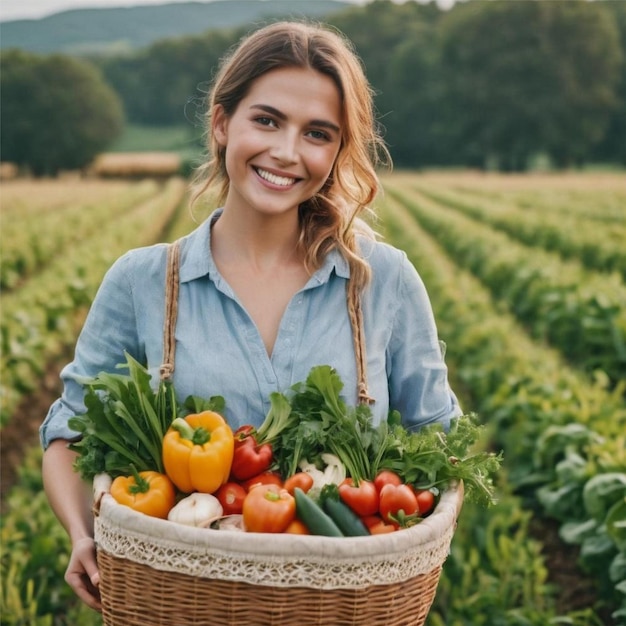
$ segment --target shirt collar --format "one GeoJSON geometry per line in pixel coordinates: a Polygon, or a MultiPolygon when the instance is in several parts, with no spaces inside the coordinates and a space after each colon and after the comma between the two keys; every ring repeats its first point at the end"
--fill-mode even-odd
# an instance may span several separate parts
{"type": "MultiPolygon", "coordinates": [[[[220,280],[220,276],[211,253],[210,241],[212,224],[219,218],[223,209],[219,208],[214,211],[201,225],[188,235],[183,238],[183,244],[181,252],[180,277],[181,282],[188,282],[204,276],[208,274],[214,281],[220,280]]],[[[350,271],[348,263],[338,250],[331,250],[326,256],[322,265],[312,276],[308,284],[310,286],[326,283],[334,270],[338,277],[349,279],[350,271]]]]}
{"type": "Polygon", "coordinates": [[[211,226],[221,213],[223,209],[217,209],[197,228],[188,235],[183,238],[183,243],[181,252],[180,277],[181,282],[188,282],[207,275],[214,277],[218,274],[217,269],[211,253],[210,243],[211,231],[211,226]]]}
{"type": "Polygon", "coordinates": [[[326,256],[322,265],[312,276],[309,285],[322,284],[328,282],[333,271],[339,277],[347,279],[350,277],[350,272],[348,263],[338,250],[332,249],[326,256]]]}

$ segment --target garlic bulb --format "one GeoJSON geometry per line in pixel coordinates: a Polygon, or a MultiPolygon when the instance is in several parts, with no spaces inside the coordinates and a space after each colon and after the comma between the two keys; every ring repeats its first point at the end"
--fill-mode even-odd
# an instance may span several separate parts
{"type": "Polygon", "coordinates": [[[217,498],[210,494],[195,492],[178,502],[170,511],[168,515],[168,520],[186,525],[200,527],[207,527],[216,519],[223,515],[223,507],[217,498]]]}

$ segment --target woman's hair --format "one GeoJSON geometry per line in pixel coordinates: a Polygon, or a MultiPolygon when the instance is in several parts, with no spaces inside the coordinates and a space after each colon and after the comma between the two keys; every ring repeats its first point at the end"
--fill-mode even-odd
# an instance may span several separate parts
{"type": "Polygon", "coordinates": [[[317,194],[300,205],[301,243],[305,252],[305,263],[310,272],[318,268],[329,250],[336,247],[350,263],[352,288],[361,289],[367,284],[370,274],[369,264],[358,254],[356,234],[360,232],[373,237],[373,232],[358,216],[368,210],[380,187],[375,168],[383,161],[390,162],[389,155],[378,131],[374,113],[372,90],[350,42],[331,28],[297,22],[278,22],[262,28],[247,36],[223,62],[210,91],[206,116],[207,146],[210,157],[197,173],[194,201],[210,187],[216,184],[220,203],[224,201],[230,185],[225,165],[225,150],[211,135],[211,114],[216,105],[221,105],[226,115],[232,115],[257,78],[270,71],[284,67],[310,68],[330,77],[336,85],[340,95],[342,116],[340,148],[329,178],[317,194]]]}

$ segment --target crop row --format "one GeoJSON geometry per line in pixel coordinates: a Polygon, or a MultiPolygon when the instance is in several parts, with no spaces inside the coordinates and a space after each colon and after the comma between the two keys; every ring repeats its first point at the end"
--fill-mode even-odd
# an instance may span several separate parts
{"type": "Polygon", "coordinates": [[[512,175],[508,176],[455,172],[451,174],[436,173],[420,176],[420,184],[433,184],[440,189],[444,188],[454,190],[466,197],[492,200],[498,203],[512,205],[532,213],[539,217],[546,213],[558,214],[566,219],[582,219],[599,225],[612,223],[624,225],[626,221],[626,186],[624,182],[623,174],[579,174],[551,176],[547,175],[521,176],[512,175]]]}
{"type": "Polygon", "coordinates": [[[502,447],[510,484],[545,516],[559,520],[562,540],[580,545],[581,566],[596,578],[605,601],[619,608],[615,618],[626,618],[626,530],[623,525],[626,513],[626,409],[620,388],[611,391],[568,366],[559,353],[531,340],[513,317],[503,312],[492,300],[490,293],[475,277],[448,258],[442,248],[420,228],[412,212],[388,193],[384,213],[390,239],[405,250],[425,280],[435,307],[441,336],[448,344],[448,355],[455,380],[475,411],[491,426],[496,447],[502,447]]]}
{"type": "Polygon", "coordinates": [[[616,274],[607,275],[588,271],[575,261],[564,261],[552,253],[520,244],[503,233],[496,231],[422,195],[414,190],[388,184],[386,190],[388,194],[406,206],[423,227],[436,236],[457,264],[470,270],[490,289],[493,296],[512,311],[537,340],[546,341],[560,350],[568,360],[590,373],[604,372],[613,385],[626,378],[626,287],[616,274]]]}
{"type": "Polygon", "coordinates": [[[85,310],[89,305],[105,272],[114,260],[129,248],[155,242],[172,219],[185,194],[186,184],[182,179],[170,179],[159,194],[138,204],[124,214],[109,222],[95,235],[64,249],[63,254],[50,263],[46,269],[31,277],[23,287],[3,297],[3,314],[0,326],[3,376],[1,383],[2,405],[0,424],[6,423],[23,394],[34,390],[47,362],[74,341],[85,310]]]}
{"type": "Polygon", "coordinates": [[[436,202],[455,209],[472,218],[485,223],[504,232],[512,238],[530,246],[535,246],[556,252],[565,259],[573,258],[578,260],[588,269],[606,272],[617,272],[626,280],[626,224],[619,224],[615,222],[602,224],[578,217],[572,217],[549,211],[529,211],[499,200],[480,199],[456,192],[426,185],[419,184],[412,187],[436,202]]]}
{"type": "Polygon", "coordinates": [[[150,180],[139,183],[115,183],[109,188],[99,185],[76,191],[76,195],[61,206],[56,206],[54,210],[43,211],[33,216],[31,211],[25,210],[21,212],[11,211],[5,217],[1,238],[2,252],[2,265],[0,269],[0,288],[4,291],[14,288],[53,259],[63,256],[67,248],[78,245],[93,234],[100,231],[105,225],[141,202],[158,193],[158,185],[150,180]]]}
{"type": "Polygon", "coordinates": [[[87,204],[89,198],[96,198],[100,199],[111,198],[128,188],[130,182],[122,180],[113,180],[105,181],[94,178],[71,177],[55,179],[39,179],[35,181],[25,178],[3,181],[2,194],[2,211],[4,219],[12,221],[38,218],[48,213],[62,210],[66,207],[79,202],[87,204]]]}

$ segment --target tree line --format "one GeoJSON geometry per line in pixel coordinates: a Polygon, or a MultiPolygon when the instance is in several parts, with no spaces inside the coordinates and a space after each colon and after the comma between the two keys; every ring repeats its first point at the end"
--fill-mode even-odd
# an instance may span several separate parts
{"type": "MultiPolygon", "coordinates": [[[[559,169],[596,161],[626,165],[626,3],[619,1],[589,2],[585,0],[521,1],[468,0],[447,11],[410,1],[400,5],[387,0],[376,0],[329,16],[326,21],[352,39],[375,91],[379,120],[397,167],[460,166],[516,171],[528,169],[540,157],[559,169]]],[[[71,165],[82,159],[86,162],[120,132],[124,121],[157,126],[189,124],[200,138],[204,99],[220,59],[249,28],[208,31],[205,35],[163,40],[133,54],[77,60],[59,56],[41,57],[13,50],[1,55],[2,159],[30,165],[37,173],[51,173],[59,162],[61,147],[75,152],[71,165]],[[80,123],[84,128],[85,146],[69,130],[80,123]],[[44,150],[56,154],[44,164],[33,155],[44,150]],[[48,137],[57,134],[63,141],[51,139],[49,149],[41,144],[42,134],[48,137]]]]}

